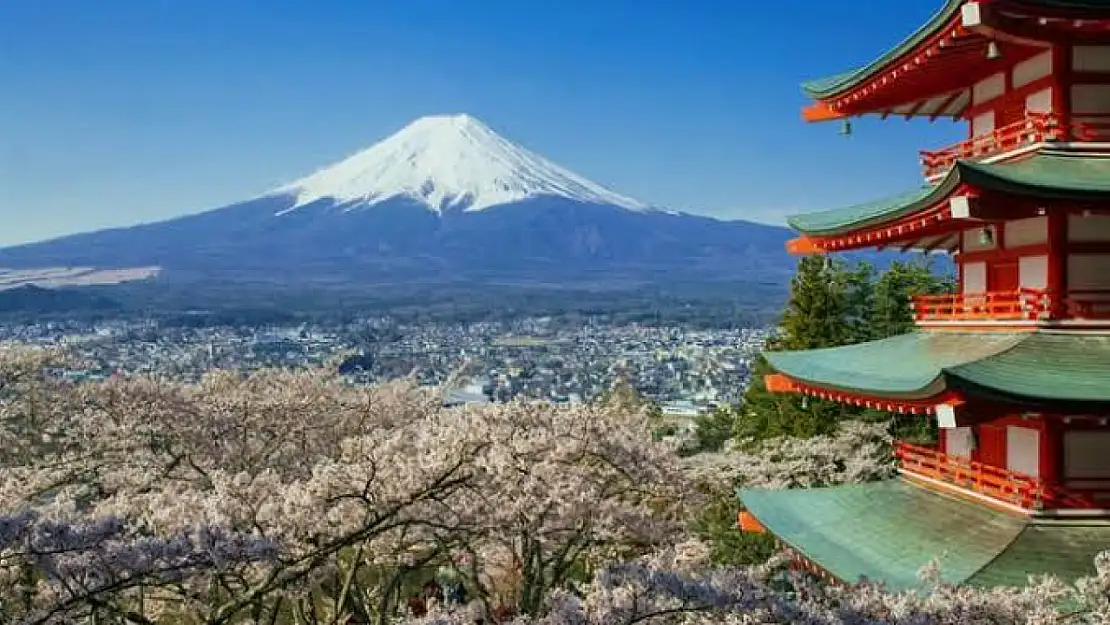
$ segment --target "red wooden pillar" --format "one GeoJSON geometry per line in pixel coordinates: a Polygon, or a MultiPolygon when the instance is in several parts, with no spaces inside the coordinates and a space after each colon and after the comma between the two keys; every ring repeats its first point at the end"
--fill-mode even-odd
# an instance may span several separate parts
{"type": "Polygon", "coordinates": [[[1050,212],[1047,218],[1047,228],[1048,250],[1046,284],[1051,304],[1050,314],[1054,318],[1064,317],[1066,313],[1065,300],[1068,287],[1067,282],[1068,247],[1068,224],[1069,216],[1066,211],[1057,209],[1050,212]]]}
{"type": "Polygon", "coordinates": [[[1060,419],[1049,415],[1042,415],[1042,426],[1040,430],[1039,470],[1041,479],[1045,482],[1051,484],[1059,484],[1062,477],[1063,455],[1063,424],[1060,419]]]}
{"type": "Polygon", "coordinates": [[[1071,97],[1073,52],[1070,44],[1057,43],[1052,46],[1052,70],[1054,78],[1052,97],[1052,108],[1054,113],[1060,121],[1063,141],[1070,141],[1074,139],[1071,110],[1071,97]]]}

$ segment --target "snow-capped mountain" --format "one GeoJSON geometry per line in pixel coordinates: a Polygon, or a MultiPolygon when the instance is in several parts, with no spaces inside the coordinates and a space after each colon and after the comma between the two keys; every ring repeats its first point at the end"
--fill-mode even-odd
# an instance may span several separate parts
{"type": "Polygon", "coordinates": [[[267,194],[273,196],[293,195],[297,200],[284,213],[324,199],[350,207],[370,207],[398,197],[413,200],[437,212],[452,210],[474,211],[542,196],[555,197],[582,203],[606,204],[633,210],[647,209],[645,204],[610,190],[560,166],[500,136],[482,122],[467,114],[448,116],[429,116],[418,119],[384,140],[337,163],[267,194]]]}
{"type": "Polygon", "coordinates": [[[70,236],[0,250],[0,267],[160,267],[159,280],[192,277],[243,276],[275,285],[295,281],[361,284],[433,280],[540,280],[557,283],[582,278],[594,284],[610,277],[681,281],[712,277],[749,277],[763,281],[784,279],[793,266],[782,245],[789,235],[787,229],[738,221],[726,221],[663,210],[608,189],[507,140],[473,117],[458,115],[421,118],[364,151],[261,196],[221,208],[160,222],[70,236]]]}

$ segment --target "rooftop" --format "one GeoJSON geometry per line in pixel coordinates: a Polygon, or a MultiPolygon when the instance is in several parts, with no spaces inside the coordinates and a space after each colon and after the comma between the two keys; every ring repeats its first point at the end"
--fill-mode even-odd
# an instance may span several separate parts
{"type": "Polygon", "coordinates": [[[1012,515],[914,486],[900,479],[872,483],[785,491],[741,490],[737,494],[748,511],[772,534],[843,582],[854,583],[862,578],[883,582],[895,590],[923,588],[926,584],[917,574],[936,557],[944,582],[977,586],[1024,585],[1029,575],[1051,574],[1068,581],[1094,573],[1093,558],[1110,545],[1110,524],[1097,521],[1038,521],[1012,515]]]}

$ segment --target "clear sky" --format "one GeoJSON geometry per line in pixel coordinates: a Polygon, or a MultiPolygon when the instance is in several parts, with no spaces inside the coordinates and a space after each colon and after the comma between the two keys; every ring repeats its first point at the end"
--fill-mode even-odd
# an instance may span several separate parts
{"type": "Polygon", "coordinates": [[[828,2],[817,0],[59,0],[0,1],[0,245],[110,226],[153,221],[247,199],[370,145],[422,115],[466,112],[513,140],[624,194],[668,207],[722,217],[772,220],[785,213],[830,208],[904,190],[921,182],[916,150],[948,144],[965,132],[961,125],[895,120],[859,122],[852,137],[841,137],[835,124],[807,125],[800,120],[801,80],[835,73],[869,61],[926,20],[942,0],[828,2]]]}

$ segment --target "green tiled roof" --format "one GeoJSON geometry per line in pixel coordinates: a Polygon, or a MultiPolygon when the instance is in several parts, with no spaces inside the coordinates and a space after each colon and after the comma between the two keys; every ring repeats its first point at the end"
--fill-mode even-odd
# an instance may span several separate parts
{"type": "Polygon", "coordinates": [[[993,164],[959,161],[940,183],[874,202],[838,209],[797,215],[788,219],[789,226],[805,234],[819,236],[835,235],[901,218],[933,206],[942,201],[963,183],[984,188],[1033,197],[1082,200],[1110,198],[1110,154],[1056,150],[1042,150],[1035,155],[1022,160],[993,164]]]}
{"type": "Polygon", "coordinates": [[[990,357],[947,368],[946,372],[958,383],[966,382],[1011,396],[1036,400],[1083,402],[1110,402],[1110,334],[1080,334],[1061,331],[1057,332],[1037,332],[1028,334],[1011,348],[990,357]]]}
{"type": "Polygon", "coordinates": [[[925,399],[952,388],[1029,403],[1056,402],[1110,404],[1110,334],[1039,331],[1002,333],[935,331],[917,331],[885,339],[841,347],[800,351],[764,352],[768,362],[779,372],[809,385],[896,399],[925,399]]]}
{"type": "MultiPolygon", "coordinates": [[[[911,51],[917,46],[937,33],[957,16],[966,0],[945,0],[941,8],[920,28],[898,44],[867,65],[857,69],[803,83],[802,87],[808,96],[818,100],[833,97],[863,82],[888,65],[911,51]]],[[[1106,0],[1018,0],[1013,3],[1032,8],[1044,8],[1052,10],[1072,10],[1085,12],[1088,17],[1110,15],[1110,3],[1106,0]]]]}
{"type": "Polygon", "coordinates": [[[958,164],[956,173],[961,181],[997,190],[1053,199],[1105,199],[1110,190],[1110,154],[1045,149],[1040,151],[1036,156],[1022,160],[996,164],[987,164],[963,161],[958,164]]]}
{"type": "Polygon", "coordinates": [[[983,586],[1024,585],[1028,574],[1054,574],[1068,581],[1094,572],[1093,556],[1110,547],[1110,524],[1094,523],[1038,522],[992,510],[982,505],[941,495],[897,479],[880,482],[823,488],[778,491],[742,490],[737,493],[744,506],[774,535],[846,583],[855,583],[862,578],[883,582],[893,589],[915,589],[923,586],[916,574],[934,559],[939,561],[942,578],[949,583],[983,586]]]}
{"type": "Polygon", "coordinates": [[[903,217],[925,209],[952,191],[955,187],[925,186],[918,189],[879,200],[838,209],[795,215],[788,218],[788,225],[804,234],[819,235],[837,234],[846,231],[903,217]]]}
{"type": "Polygon", "coordinates": [[[961,5],[967,0],[946,0],[941,9],[928,20],[922,27],[891,49],[869,64],[858,69],[803,83],[803,89],[811,98],[822,99],[836,95],[865,80],[891,62],[905,54],[937,32],[952,20],[960,11],[961,5]]]}
{"type": "Polygon", "coordinates": [[[1020,342],[1028,334],[1016,333],[911,332],[885,339],[840,347],[799,351],[765,352],[765,356],[773,368],[797,380],[817,386],[860,391],[879,396],[888,396],[903,399],[919,399],[932,396],[944,390],[943,373],[949,368],[975,362],[1007,350],[1020,342]]]}

